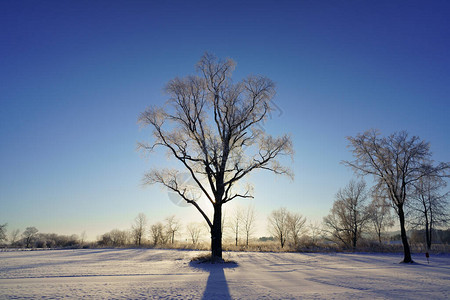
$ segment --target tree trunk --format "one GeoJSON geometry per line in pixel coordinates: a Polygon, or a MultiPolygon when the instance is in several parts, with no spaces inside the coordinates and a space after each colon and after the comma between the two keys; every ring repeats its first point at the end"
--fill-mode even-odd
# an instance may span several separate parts
{"type": "Polygon", "coordinates": [[[219,260],[223,259],[222,258],[222,230],[221,225],[222,225],[221,221],[222,215],[222,207],[221,203],[214,205],[214,214],[213,225],[211,229],[211,252],[212,258],[211,256],[212,261],[219,260]]]}
{"type": "Polygon", "coordinates": [[[431,243],[432,225],[431,220],[428,219],[428,215],[426,210],[425,212],[425,226],[426,242],[428,251],[429,251],[431,247],[431,243]]]}
{"type": "Polygon", "coordinates": [[[399,221],[400,221],[401,236],[404,252],[404,258],[403,263],[413,263],[413,261],[411,257],[411,253],[407,237],[405,226],[405,218],[404,214],[403,205],[399,205],[398,208],[399,221]]]}
{"type": "Polygon", "coordinates": [[[426,220],[425,226],[425,230],[426,240],[427,250],[429,251],[431,247],[431,230],[428,223],[428,220],[426,220]]]}
{"type": "Polygon", "coordinates": [[[354,252],[356,248],[357,238],[357,231],[358,229],[356,220],[357,216],[356,208],[352,205],[353,209],[352,207],[353,222],[352,237],[352,251],[354,252]]]}

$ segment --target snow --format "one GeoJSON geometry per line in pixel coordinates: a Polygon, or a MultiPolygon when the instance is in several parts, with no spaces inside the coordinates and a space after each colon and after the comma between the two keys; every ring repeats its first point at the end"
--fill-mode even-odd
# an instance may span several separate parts
{"type": "Polygon", "coordinates": [[[415,264],[399,264],[402,258],[400,254],[356,254],[231,252],[224,253],[224,258],[235,261],[237,264],[202,264],[190,262],[191,258],[206,252],[179,250],[144,249],[80,249],[75,250],[19,251],[0,252],[0,299],[46,298],[133,299],[310,299],[450,299],[450,255],[431,256],[429,265],[424,255],[414,255],[415,264]]]}

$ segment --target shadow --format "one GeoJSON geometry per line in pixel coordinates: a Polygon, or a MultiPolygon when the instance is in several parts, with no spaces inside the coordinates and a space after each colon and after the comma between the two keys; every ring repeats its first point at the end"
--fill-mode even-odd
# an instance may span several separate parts
{"type": "Polygon", "coordinates": [[[230,293],[227,281],[225,276],[224,269],[230,269],[235,268],[239,265],[233,262],[223,263],[216,263],[214,264],[206,262],[205,263],[192,261],[188,264],[194,268],[209,272],[209,275],[204,293],[203,294],[202,299],[208,300],[209,299],[232,299],[230,293]]]}

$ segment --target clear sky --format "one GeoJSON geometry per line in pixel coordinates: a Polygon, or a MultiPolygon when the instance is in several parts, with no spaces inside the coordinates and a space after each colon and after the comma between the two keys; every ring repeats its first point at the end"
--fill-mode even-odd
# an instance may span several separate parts
{"type": "Polygon", "coordinates": [[[354,174],[339,162],[352,159],[345,137],[376,127],[384,134],[405,130],[430,142],[436,161],[449,161],[450,137],[450,1],[110,1],[0,1],[0,223],[8,223],[9,230],[35,226],[42,232],[68,234],[86,232],[91,239],[114,228],[128,229],[138,212],[144,212],[153,223],[175,213],[186,222],[202,218],[191,208],[180,208],[169,201],[166,191],[157,186],[142,188],[141,177],[150,167],[166,165],[164,152],[145,159],[135,150],[137,141],[148,140],[151,132],[138,128],[137,117],[148,105],[162,105],[168,97],[161,91],[169,79],[193,73],[195,64],[206,50],[220,57],[231,57],[238,63],[234,77],[238,79],[250,74],[266,75],[277,83],[277,93],[274,102],[280,109],[265,126],[273,134],[291,133],[296,154],[291,167],[295,173],[294,181],[263,172],[251,176],[255,191],[255,200],[238,200],[240,204],[254,203],[264,235],[266,215],[272,210],[282,206],[318,221],[329,212],[337,189],[346,185],[354,174]]]}

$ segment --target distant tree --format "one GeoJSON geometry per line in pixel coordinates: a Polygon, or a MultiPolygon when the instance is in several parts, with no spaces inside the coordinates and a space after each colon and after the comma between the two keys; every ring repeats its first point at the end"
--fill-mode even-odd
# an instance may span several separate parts
{"type": "Polygon", "coordinates": [[[105,233],[99,237],[97,242],[99,246],[112,246],[113,244],[112,239],[110,233],[105,233]]]}
{"type": "Polygon", "coordinates": [[[424,238],[425,238],[424,230],[411,229],[409,235],[409,240],[411,244],[424,244],[425,240],[424,238]]]}
{"type": "Polygon", "coordinates": [[[433,231],[437,226],[446,225],[449,220],[449,206],[448,199],[450,194],[449,192],[443,193],[442,189],[446,187],[446,182],[441,178],[433,176],[424,176],[414,183],[414,188],[408,206],[412,210],[411,221],[415,226],[424,228],[425,239],[428,251],[431,249],[433,238],[433,231]]]}
{"type": "Polygon", "coordinates": [[[198,197],[193,197],[188,188],[181,182],[178,170],[153,170],[144,178],[147,184],[161,184],[180,196],[185,202],[194,206],[203,217],[208,225],[211,233],[211,250],[213,259],[222,259],[222,205],[236,198],[252,198],[251,190],[238,191],[234,186],[255,170],[268,170],[278,174],[290,174],[289,169],[281,165],[277,159],[281,155],[293,155],[292,142],[290,137],[286,135],[275,139],[259,127],[267,118],[272,109],[271,100],[275,93],[275,85],[270,79],[260,76],[250,76],[241,82],[233,83],[231,77],[235,64],[231,59],[220,60],[207,52],[196,66],[202,76],[190,76],[183,78],[175,78],[168,83],[165,90],[171,96],[165,108],[151,107],[140,115],[139,121],[142,126],[150,126],[153,130],[154,141],[149,144],[138,144],[145,151],[151,151],[160,146],[168,151],[169,155],[177,160],[185,171],[189,173],[196,185],[213,209],[213,219],[209,217],[198,201],[198,197]]]}
{"type": "Polygon", "coordinates": [[[444,244],[450,244],[450,229],[445,229],[447,230],[436,230],[436,231],[439,235],[439,237],[440,241],[444,244]]]}
{"type": "Polygon", "coordinates": [[[20,233],[20,230],[19,229],[15,229],[11,231],[9,240],[11,245],[13,245],[18,241],[20,233]]]}
{"type": "Polygon", "coordinates": [[[110,232],[111,241],[113,246],[123,246],[127,244],[128,242],[128,232],[126,231],[121,230],[117,229],[115,229],[110,232]]]}
{"type": "Polygon", "coordinates": [[[165,230],[164,225],[160,222],[157,223],[152,225],[150,228],[151,235],[153,242],[154,245],[164,245],[167,243],[168,239],[167,231],[165,230]]]}
{"type": "Polygon", "coordinates": [[[80,245],[83,246],[86,241],[86,231],[83,231],[80,236],[80,245]]]}
{"type": "Polygon", "coordinates": [[[364,181],[356,182],[352,180],[345,188],[341,189],[337,192],[335,201],[329,215],[324,218],[324,223],[325,229],[334,239],[343,243],[345,247],[355,249],[364,225],[366,224],[370,217],[368,210],[365,204],[367,197],[366,185],[364,181]]]}
{"type": "Polygon", "coordinates": [[[34,227],[27,227],[23,233],[23,235],[22,233],[26,246],[26,248],[29,248],[33,242],[35,238],[37,233],[38,233],[38,229],[37,229],[34,227]]]}
{"type": "Polygon", "coordinates": [[[269,237],[262,237],[258,238],[258,241],[265,242],[269,241],[273,241],[275,240],[273,236],[269,237]]]}
{"type": "Polygon", "coordinates": [[[268,226],[269,226],[268,230],[280,243],[281,248],[283,248],[287,239],[289,234],[288,219],[288,212],[285,207],[280,209],[272,211],[268,218],[268,226]]]}
{"type": "Polygon", "coordinates": [[[174,244],[175,239],[175,235],[179,230],[181,226],[180,222],[175,216],[171,216],[166,218],[166,223],[167,233],[172,244],[174,244]]]}
{"type": "Polygon", "coordinates": [[[53,233],[38,233],[34,238],[33,244],[37,248],[65,248],[78,246],[80,245],[78,235],[65,236],[67,235],[60,235],[53,233]]]}
{"type": "Polygon", "coordinates": [[[246,246],[250,245],[249,244],[249,240],[254,232],[255,228],[256,228],[255,219],[255,211],[254,206],[250,205],[249,204],[243,213],[243,226],[242,226],[246,242],[246,246]]]}
{"type": "Polygon", "coordinates": [[[393,226],[394,226],[395,221],[394,217],[391,213],[392,207],[388,201],[385,196],[377,191],[373,191],[372,200],[369,206],[370,222],[373,226],[373,231],[374,231],[380,245],[382,244],[382,236],[385,231],[393,226]]]}
{"type": "Polygon", "coordinates": [[[6,223],[2,225],[0,225],[0,244],[1,244],[7,240],[6,233],[7,232],[6,227],[7,227],[7,223],[6,223]]]}
{"type": "Polygon", "coordinates": [[[242,211],[241,207],[237,206],[236,207],[232,216],[229,227],[232,229],[233,234],[235,242],[235,246],[238,246],[239,240],[239,234],[242,229],[241,227],[242,219],[242,211]]]}
{"type": "Polygon", "coordinates": [[[355,161],[344,161],[344,164],[353,168],[355,172],[361,175],[372,175],[376,181],[378,188],[383,190],[385,194],[390,200],[395,209],[399,219],[404,255],[403,263],[408,263],[413,262],[407,236],[405,224],[405,204],[412,191],[414,183],[418,181],[425,176],[447,176],[450,165],[447,163],[441,163],[436,166],[431,165],[431,155],[429,143],[427,143],[414,136],[410,138],[405,131],[393,134],[387,137],[380,137],[379,131],[371,130],[353,137],[348,137],[352,151],[355,157],[355,161]]]}
{"type": "Polygon", "coordinates": [[[187,226],[187,230],[188,232],[193,245],[195,246],[197,244],[202,231],[202,227],[199,224],[195,223],[189,223],[187,226]]]}
{"type": "Polygon", "coordinates": [[[137,217],[135,218],[134,223],[132,227],[131,234],[135,245],[141,246],[142,243],[146,232],[147,222],[147,218],[145,214],[143,213],[139,213],[137,217]]]}
{"type": "Polygon", "coordinates": [[[128,231],[116,229],[114,229],[109,232],[104,234],[98,238],[98,244],[101,246],[109,246],[118,247],[123,246],[128,244],[130,240],[130,234],[128,231]]]}
{"type": "Polygon", "coordinates": [[[287,219],[286,220],[288,229],[288,233],[291,240],[295,248],[299,246],[301,234],[305,231],[306,227],[305,229],[306,218],[301,215],[302,214],[296,213],[290,213],[290,211],[287,215],[287,219]]]}
{"type": "Polygon", "coordinates": [[[308,226],[309,232],[309,237],[312,245],[316,245],[318,241],[318,239],[322,231],[322,228],[319,222],[310,222],[308,226]]]}

